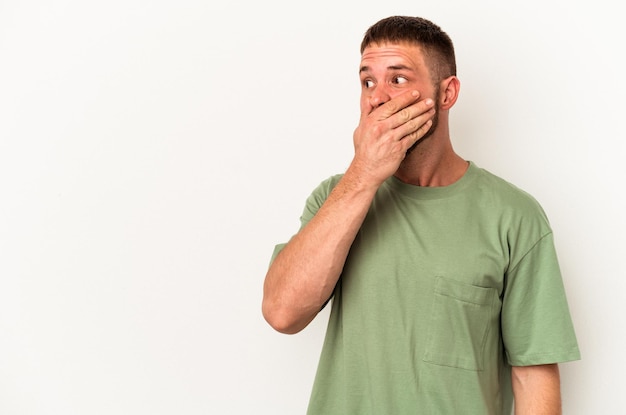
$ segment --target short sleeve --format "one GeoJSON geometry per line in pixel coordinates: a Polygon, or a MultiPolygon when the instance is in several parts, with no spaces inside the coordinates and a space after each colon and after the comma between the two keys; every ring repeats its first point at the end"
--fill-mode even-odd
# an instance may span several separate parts
{"type": "Polygon", "coordinates": [[[552,233],[548,233],[535,244],[507,274],[502,310],[502,336],[509,363],[514,366],[523,366],[580,360],[580,354],[570,314],[554,244],[552,233]]]}

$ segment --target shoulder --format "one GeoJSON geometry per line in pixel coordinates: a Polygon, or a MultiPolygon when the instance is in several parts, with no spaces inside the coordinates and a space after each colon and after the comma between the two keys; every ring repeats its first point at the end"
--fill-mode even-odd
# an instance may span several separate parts
{"type": "Polygon", "coordinates": [[[325,200],[333,189],[341,179],[343,177],[343,173],[341,174],[336,174],[326,178],[318,184],[309,197],[309,202],[316,202],[314,201],[322,202],[325,200]]]}
{"type": "Polygon", "coordinates": [[[545,212],[540,204],[535,197],[528,192],[505,179],[485,169],[474,165],[476,172],[476,177],[475,184],[479,193],[485,202],[498,207],[504,210],[510,210],[518,214],[527,215],[537,215],[545,218],[545,212]]]}
{"type": "Polygon", "coordinates": [[[306,200],[305,206],[301,217],[301,221],[303,225],[309,221],[317,212],[322,205],[326,200],[333,189],[344,175],[342,174],[336,174],[327,178],[317,185],[306,200]]]}

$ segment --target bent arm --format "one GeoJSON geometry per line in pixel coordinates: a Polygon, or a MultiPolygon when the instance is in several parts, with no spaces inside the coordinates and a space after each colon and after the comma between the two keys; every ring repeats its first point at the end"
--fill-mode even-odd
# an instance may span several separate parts
{"type": "Polygon", "coordinates": [[[269,269],[265,279],[262,309],[264,317],[273,328],[280,332],[291,334],[299,332],[311,322],[331,295],[341,273],[350,248],[363,221],[378,187],[363,184],[349,168],[343,178],[339,181],[317,213],[305,227],[293,237],[276,257],[269,269]]]}
{"type": "Polygon", "coordinates": [[[429,99],[420,101],[418,91],[408,91],[383,104],[375,107],[363,103],[360,122],[354,133],[355,155],[347,171],[315,215],[289,242],[275,258],[265,278],[262,309],[264,317],[272,327],[281,332],[290,334],[298,332],[308,325],[330,297],[341,273],[350,248],[361,226],[378,188],[388,178],[396,172],[408,149],[428,131],[432,124],[431,118],[434,114],[433,101],[429,99]]]}
{"type": "Polygon", "coordinates": [[[545,364],[547,365],[525,366],[527,367],[517,366],[512,368],[512,383],[515,402],[515,415],[562,415],[561,403],[560,382],[559,368],[557,364],[545,364]]]}

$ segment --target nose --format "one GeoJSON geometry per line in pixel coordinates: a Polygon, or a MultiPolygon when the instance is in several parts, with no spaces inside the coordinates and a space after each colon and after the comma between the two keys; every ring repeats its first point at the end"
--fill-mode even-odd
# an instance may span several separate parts
{"type": "Polygon", "coordinates": [[[391,96],[385,85],[378,85],[370,90],[369,101],[371,106],[375,108],[380,106],[384,104],[390,100],[391,96]]]}

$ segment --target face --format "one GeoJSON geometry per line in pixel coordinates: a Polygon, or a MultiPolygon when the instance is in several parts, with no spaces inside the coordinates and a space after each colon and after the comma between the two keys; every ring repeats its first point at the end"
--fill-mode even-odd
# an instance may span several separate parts
{"type": "MultiPolygon", "coordinates": [[[[439,90],[433,84],[430,72],[426,64],[420,46],[404,43],[371,44],[362,52],[360,68],[361,94],[361,111],[368,114],[374,109],[400,94],[410,90],[418,90],[421,95],[420,99],[432,98],[438,107],[439,90]]],[[[433,120],[433,125],[426,135],[430,135],[436,130],[438,109],[433,120]]]]}

